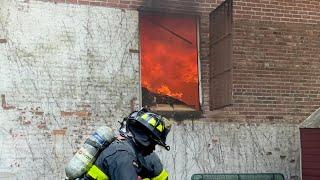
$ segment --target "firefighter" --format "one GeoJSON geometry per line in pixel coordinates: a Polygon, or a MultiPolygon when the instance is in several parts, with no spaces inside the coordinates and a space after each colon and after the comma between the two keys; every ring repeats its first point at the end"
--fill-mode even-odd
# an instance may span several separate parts
{"type": "Polygon", "coordinates": [[[87,173],[84,179],[91,180],[93,179],[98,180],[135,180],[145,178],[143,179],[160,180],[167,180],[169,175],[168,172],[163,169],[159,158],[154,152],[156,144],[163,147],[167,150],[171,149],[166,143],[166,138],[172,125],[169,120],[156,113],[151,112],[143,107],[141,110],[132,112],[124,121],[126,124],[125,129],[125,133],[119,133],[125,138],[119,138],[111,143],[108,147],[101,152],[94,164],[87,173]]]}
{"type": "Polygon", "coordinates": [[[163,166],[160,159],[156,153],[154,152],[152,153],[144,158],[144,162],[143,167],[146,169],[141,172],[147,173],[145,175],[143,174],[142,173],[142,177],[149,177],[142,180],[168,180],[169,172],[163,169],[163,166]]]}

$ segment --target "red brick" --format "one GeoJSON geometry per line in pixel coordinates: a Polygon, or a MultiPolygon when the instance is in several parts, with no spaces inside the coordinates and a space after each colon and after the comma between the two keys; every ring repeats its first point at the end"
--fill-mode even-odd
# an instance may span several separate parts
{"type": "Polygon", "coordinates": [[[84,0],[78,0],[78,3],[84,5],[89,5],[90,3],[90,1],[84,0]]]}
{"type": "Polygon", "coordinates": [[[91,1],[90,0],[89,5],[96,6],[100,6],[104,3],[103,2],[95,1],[91,1]]]}
{"type": "Polygon", "coordinates": [[[7,39],[0,39],[0,44],[3,43],[7,43],[7,39]]]}
{"type": "Polygon", "coordinates": [[[74,4],[78,4],[78,0],[66,0],[66,3],[74,4]]]}
{"type": "Polygon", "coordinates": [[[56,136],[60,136],[58,135],[62,136],[66,135],[66,133],[67,129],[55,129],[57,130],[52,130],[52,134],[56,136]]]}
{"type": "Polygon", "coordinates": [[[54,3],[66,3],[66,0],[53,0],[54,3]]]}
{"type": "Polygon", "coordinates": [[[107,0],[108,3],[120,3],[120,0],[107,0]]]}

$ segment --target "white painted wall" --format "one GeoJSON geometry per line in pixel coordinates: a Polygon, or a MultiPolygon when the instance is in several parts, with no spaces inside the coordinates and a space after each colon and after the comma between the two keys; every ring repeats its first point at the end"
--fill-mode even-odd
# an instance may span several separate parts
{"type": "Polygon", "coordinates": [[[296,125],[282,124],[254,124],[232,123],[220,123],[186,122],[175,126],[169,137],[169,144],[172,145],[170,154],[162,151],[161,158],[169,161],[164,161],[165,166],[172,172],[172,178],[176,180],[185,179],[191,179],[192,174],[201,173],[282,173],[286,179],[293,179],[298,180],[300,175],[300,158],[300,148],[299,131],[296,125]]]}
{"type": "Polygon", "coordinates": [[[91,133],[96,126],[106,123],[115,127],[117,121],[130,111],[130,100],[137,96],[139,91],[139,61],[138,54],[130,53],[129,49],[138,49],[138,12],[96,7],[48,3],[31,1],[26,3],[20,1],[2,0],[0,4],[0,39],[6,39],[7,43],[0,44],[0,94],[4,95],[7,105],[3,105],[0,109],[0,178],[23,179],[61,179],[64,175],[64,165],[70,158],[72,154],[83,142],[86,136],[91,133]],[[64,116],[63,112],[70,112],[64,116]]]}

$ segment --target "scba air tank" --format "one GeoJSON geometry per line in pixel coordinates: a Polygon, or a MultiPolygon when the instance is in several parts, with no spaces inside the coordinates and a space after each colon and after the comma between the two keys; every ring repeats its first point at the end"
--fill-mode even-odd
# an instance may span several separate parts
{"type": "Polygon", "coordinates": [[[81,177],[92,165],[96,159],[101,150],[108,146],[115,138],[116,136],[114,132],[110,127],[106,126],[103,126],[99,128],[90,136],[76,153],[65,168],[66,176],[67,174],[68,179],[72,180],[81,177]]]}

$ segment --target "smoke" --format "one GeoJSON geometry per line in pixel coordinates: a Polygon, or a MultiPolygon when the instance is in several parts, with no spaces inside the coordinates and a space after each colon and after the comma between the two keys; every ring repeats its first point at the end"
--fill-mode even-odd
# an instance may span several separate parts
{"type": "Polygon", "coordinates": [[[190,14],[200,13],[201,11],[199,8],[201,2],[199,3],[198,1],[192,0],[144,0],[143,5],[138,9],[145,11],[156,11],[160,12],[185,13],[192,13],[190,14]]]}

